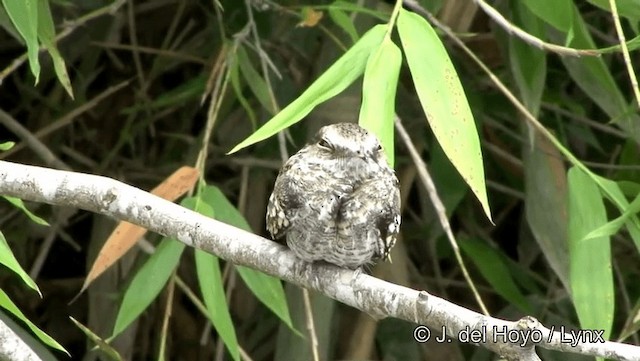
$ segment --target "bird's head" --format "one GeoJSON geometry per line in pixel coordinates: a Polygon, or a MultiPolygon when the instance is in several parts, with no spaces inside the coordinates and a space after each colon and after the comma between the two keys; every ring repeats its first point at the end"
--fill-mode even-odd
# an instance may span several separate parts
{"type": "Polygon", "coordinates": [[[373,162],[377,163],[386,161],[382,147],[376,136],[358,125],[353,123],[338,123],[322,127],[316,135],[314,141],[320,151],[338,159],[347,160],[364,160],[366,163],[373,162]]]}

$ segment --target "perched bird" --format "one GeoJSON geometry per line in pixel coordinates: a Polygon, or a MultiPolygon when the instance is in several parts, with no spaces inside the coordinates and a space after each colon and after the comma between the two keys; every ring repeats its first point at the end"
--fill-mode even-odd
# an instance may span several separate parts
{"type": "Polygon", "coordinates": [[[400,224],[400,195],[398,181],[394,171],[389,166],[379,141],[373,134],[353,123],[338,123],[321,128],[310,143],[288,159],[280,171],[269,199],[266,216],[266,227],[274,239],[285,237],[287,245],[300,259],[310,262],[321,260],[343,267],[354,269],[371,264],[380,259],[386,260],[396,240],[400,224]]]}

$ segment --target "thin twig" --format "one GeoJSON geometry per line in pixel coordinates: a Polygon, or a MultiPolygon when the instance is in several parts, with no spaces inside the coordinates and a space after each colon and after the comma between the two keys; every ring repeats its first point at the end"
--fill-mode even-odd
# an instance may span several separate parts
{"type": "MultiPolygon", "coordinates": [[[[268,55],[261,46],[261,42],[253,16],[253,11],[249,0],[245,0],[245,4],[248,16],[248,25],[253,36],[255,45],[253,44],[260,60],[261,67],[271,103],[271,111],[273,111],[273,115],[277,114],[280,110],[279,106],[272,87],[269,74],[269,64],[273,70],[275,67],[268,55]]],[[[278,135],[279,148],[281,157],[284,163],[288,157],[288,153],[286,147],[286,138],[282,130],[278,135]]],[[[280,77],[281,77],[277,69],[273,71],[280,77]]]]}
{"type": "Polygon", "coordinates": [[[627,70],[628,74],[635,97],[636,103],[636,108],[640,107],[640,92],[637,79],[635,74],[628,50],[624,33],[619,18],[617,9],[616,0],[609,0],[612,16],[619,41],[621,47],[624,60],[627,70]]]}
{"type": "Polygon", "coordinates": [[[497,156],[508,162],[519,169],[523,169],[522,160],[518,158],[511,153],[503,149],[492,143],[487,141],[484,141],[481,143],[484,148],[488,150],[497,156]]]}
{"type": "Polygon", "coordinates": [[[557,113],[575,121],[580,122],[605,133],[612,135],[625,140],[628,138],[628,135],[622,131],[614,127],[604,124],[598,122],[589,118],[582,116],[553,104],[544,102],[541,104],[544,109],[547,109],[557,113]]]}
{"type": "Polygon", "coordinates": [[[58,158],[48,147],[37,138],[27,129],[8,113],[1,109],[0,110],[0,123],[18,136],[31,149],[48,165],[51,165],[57,168],[65,170],[72,170],[69,166],[58,158]]]}
{"type": "Polygon", "coordinates": [[[29,271],[29,276],[33,279],[37,279],[42,268],[46,260],[50,250],[60,229],[60,225],[57,221],[49,230],[39,248],[39,252],[33,262],[29,271]]]}
{"type": "MultiPolygon", "coordinates": [[[[280,111],[272,86],[270,79],[268,68],[268,64],[273,64],[268,55],[261,46],[261,42],[257,28],[254,20],[252,8],[250,4],[250,0],[245,0],[245,5],[247,9],[248,21],[249,26],[254,39],[254,45],[257,51],[259,57],[263,75],[266,84],[270,99],[272,103],[272,109],[276,114],[280,111]]],[[[275,67],[274,65],[271,67],[275,67]]]]}
{"type": "Polygon", "coordinates": [[[459,248],[452,231],[446,215],[446,210],[436,191],[435,185],[428,172],[426,165],[415,148],[407,132],[403,126],[399,117],[395,117],[395,127],[401,139],[407,148],[418,172],[419,177],[423,185],[427,190],[430,199],[436,211],[440,222],[453,250],[458,263],[467,282],[478,304],[485,315],[489,315],[488,310],[482,300],[461,256],[459,248]]]}
{"type": "MultiPolygon", "coordinates": [[[[520,200],[525,200],[525,193],[506,186],[497,182],[488,179],[486,180],[487,186],[487,187],[495,190],[502,193],[513,197],[520,200]]],[[[500,224],[499,223],[496,219],[496,224],[500,224]]]]}
{"type": "MultiPolygon", "coordinates": [[[[127,80],[110,87],[95,97],[56,120],[32,134],[36,139],[40,139],[61,128],[70,124],[80,115],[86,112],[94,107],[103,100],[114,93],[128,85],[131,81],[127,80]]],[[[0,159],[6,158],[24,148],[27,143],[26,141],[17,145],[8,151],[0,153],[0,159]]]]}
{"type": "Polygon", "coordinates": [[[164,359],[165,357],[167,338],[170,318],[172,314],[174,294],[176,283],[177,275],[174,269],[172,276],[171,276],[167,286],[167,292],[166,303],[162,319],[162,323],[160,337],[160,347],[158,352],[159,356],[159,359],[164,359]]]}
{"type": "Polygon", "coordinates": [[[125,44],[121,44],[97,41],[93,41],[89,44],[109,49],[136,51],[140,53],[143,53],[167,57],[179,60],[182,60],[202,65],[208,65],[208,63],[205,59],[198,57],[174,51],[141,46],[136,46],[125,44]]]}
{"type": "Polygon", "coordinates": [[[640,165],[626,164],[615,164],[595,162],[587,161],[583,161],[584,164],[590,167],[595,168],[608,170],[621,171],[640,171],[640,165]]]}
{"type": "Polygon", "coordinates": [[[161,49],[165,49],[169,48],[172,40],[177,29],[185,9],[187,2],[179,1],[177,4],[177,8],[174,15],[171,23],[168,29],[161,45],[161,49]]]}
{"type": "MultiPolygon", "coordinates": [[[[237,282],[237,273],[233,264],[229,262],[226,262],[224,268],[222,275],[222,280],[223,284],[226,284],[225,291],[225,299],[227,306],[231,305],[231,298],[237,282]]],[[[223,339],[219,337],[216,344],[215,351],[215,355],[214,360],[219,361],[225,360],[225,344],[223,339]]]]}
{"type": "MultiPolygon", "coordinates": [[[[196,168],[200,169],[202,175],[204,172],[208,151],[209,141],[211,137],[217,118],[221,106],[222,106],[227,87],[230,81],[231,68],[228,65],[227,61],[228,57],[221,57],[220,74],[224,71],[224,76],[218,76],[212,93],[207,114],[207,120],[204,131],[204,135],[201,149],[200,149],[196,163],[196,168]]],[[[221,51],[226,51],[226,46],[221,51]]]]}
{"type": "MultiPolygon", "coordinates": [[[[543,50],[561,55],[565,55],[578,57],[583,56],[600,56],[600,54],[597,50],[589,49],[578,49],[566,47],[554,44],[548,43],[528,33],[519,27],[511,23],[501,14],[483,0],[474,0],[477,5],[491,18],[507,32],[514,35],[524,41],[543,50]]],[[[416,0],[405,0],[405,3],[412,3],[416,0]]]]}
{"type": "Polygon", "coordinates": [[[258,167],[264,168],[272,170],[279,170],[282,165],[282,160],[272,160],[264,159],[253,157],[225,157],[226,159],[218,159],[212,160],[212,164],[221,163],[229,163],[236,164],[241,166],[258,167]]]}
{"type": "MultiPolygon", "coordinates": [[[[175,283],[180,289],[189,299],[202,315],[209,317],[209,311],[205,305],[204,305],[199,297],[180,277],[176,276],[175,279],[175,283]]],[[[244,349],[239,345],[238,346],[241,354],[245,360],[250,360],[250,358],[244,349]]]]}
{"type": "Polygon", "coordinates": [[[312,306],[309,292],[306,288],[302,288],[302,294],[303,298],[307,329],[309,333],[310,343],[311,348],[314,361],[320,361],[319,355],[318,348],[319,347],[313,315],[312,310],[312,306]]]}
{"type": "Polygon", "coordinates": [[[138,75],[138,79],[141,91],[144,98],[148,98],[146,93],[147,85],[145,75],[142,69],[142,65],[140,57],[140,53],[138,49],[138,42],[136,26],[136,22],[134,14],[134,4],[133,0],[128,2],[127,12],[129,37],[132,45],[132,51],[135,68],[138,75]]]}

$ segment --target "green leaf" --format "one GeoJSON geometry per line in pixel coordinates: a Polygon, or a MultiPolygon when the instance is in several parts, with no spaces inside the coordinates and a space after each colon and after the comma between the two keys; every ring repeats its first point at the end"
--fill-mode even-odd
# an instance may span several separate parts
{"type": "Polygon", "coordinates": [[[460,244],[461,248],[477,267],[482,275],[492,286],[497,293],[515,306],[524,313],[531,314],[533,310],[525,297],[517,286],[511,275],[511,272],[503,256],[500,252],[477,240],[466,239],[468,240],[460,240],[460,244]]]}
{"type": "Polygon", "coordinates": [[[606,212],[600,192],[596,184],[589,175],[574,167],[568,171],[569,205],[568,209],[569,219],[568,236],[570,248],[570,278],[573,301],[580,321],[580,326],[584,329],[600,329],[605,330],[605,338],[608,338],[611,332],[615,302],[611,258],[611,246],[609,237],[585,239],[585,235],[606,222],[606,212]]]}
{"type": "Polygon", "coordinates": [[[346,1],[338,0],[329,5],[317,5],[313,7],[316,9],[332,9],[339,10],[347,12],[353,12],[365,14],[373,17],[386,23],[389,19],[389,13],[387,12],[373,10],[370,8],[359,5],[352,1],[346,1]]]}
{"type": "Polygon", "coordinates": [[[198,279],[204,302],[207,308],[209,318],[215,329],[222,339],[234,360],[240,360],[239,348],[232,320],[228,310],[228,305],[226,301],[224,289],[222,283],[222,277],[218,257],[200,250],[195,250],[195,256],[198,279]]]}
{"type": "Polygon", "coordinates": [[[48,222],[34,214],[29,210],[26,207],[21,199],[15,197],[7,196],[0,196],[2,197],[8,201],[16,207],[23,211],[27,217],[28,217],[34,222],[37,224],[45,226],[49,226],[48,222]]]}
{"type": "Polygon", "coordinates": [[[123,359],[122,358],[116,349],[88,328],[76,320],[72,317],[69,317],[72,322],[87,336],[87,338],[97,345],[100,350],[106,354],[111,360],[115,360],[119,361],[123,359]]]}
{"type": "Polygon", "coordinates": [[[4,142],[0,143],[0,151],[5,151],[9,150],[15,146],[15,142],[9,141],[8,142],[4,142]]]}
{"type": "MultiPolygon", "coordinates": [[[[199,250],[195,250],[195,257],[198,280],[203,299],[208,312],[208,316],[214,327],[222,339],[234,360],[240,360],[239,347],[233,323],[229,311],[229,307],[226,300],[222,276],[220,270],[219,257],[199,250]]],[[[193,209],[198,212],[213,219],[216,214],[211,200],[204,197],[204,191],[197,196],[197,203],[193,209]]]]}
{"type": "MultiPolygon", "coordinates": [[[[640,35],[628,40],[627,40],[626,44],[629,52],[636,50],[640,47],[640,35]]],[[[622,51],[622,46],[618,44],[619,45],[615,45],[608,47],[600,48],[599,51],[601,54],[612,53],[618,53],[622,51]]]]}
{"type": "MultiPolygon", "coordinates": [[[[283,287],[279,279],[249,268],[240,266],[235,266],[243,280],[260,301],[279,317],[286,325],[293,329],[293,325],[290,316],[283,287]]],[[[243,229],[247,231],[251,231],[249,224],[237,209],[233,206],[219,189],[214,186],[207,186],[203,189],[202,196],[206,203],[212,205],[215,213],[215,219],[233,226],[243,229]]]]}
{"type": "Polygon", "coordinates": [[[57,48],[55,41],[55,30],[48,0],[36,0],[38,3],[38,37],[53,59],[54,70],[60,82],[73,100],[74,96],[73,91],[64,60],[61,56],[57,48]]]}
{"type": "MultiPolygon", "coordinates": [[[[605,196],[619,209],[622,214],[626,213],[630,205],[629,204],[619,184],[608,179],[592,174],[591,175],[597,185],[602,189],[605,196]]],[[[640,251],[640,221],[636,214],[630,213],[625,222],[628,231],[639,253],[640,251]]],[[[637,196],[637,193],[633,194],[637,196]]]]}
{"type": "MultiPolygon", "coordinates": [[[[578,85],[598,106],[636,141],[640,143],[640,118],[635,112],[626,99],[618,84],[601,57],[561,57],[560,59],[567,69],[571,77],[578,85]]],[[[596,47],[586,24],[577,8],[572,5],[574,15],[572,28],[574,32],[574,36],[569,46],[576,48],[592,49],[596,47]]],[[[552,38],[554,33],[548,33],[552,38]]]]}
{"type": "Polygon", "coordinates": [[[159,108],[164,108],[178,105],[182,105],[186,102],[192,101],[200,97],[205,89],[207,78],[203,75],[199,75],[182,83],[178,86],[170,90],[165,92],[160,95],[150,103],[138,104],[126,108],[121,112],[124,114],[132,114],[142,110],[147,110],[159,108]]]}
{"type": "Polygon", "coordinates": [[[420,102],[434,134],[446,154],[480,202],[487,217],[492,219],[486,191],[482,156],[479,139],[471,111],[459,79],[444,46],[431,26],[421,16],[401,9],[398,19],[398,29],[407,60],[420,102]]]}
{"type": "Polygon", "coordinates": [[[40,329],[28,319],[12,301],[4,291],[0,288],[0,306],[4,308],[26,324],[33,333],[43,342],[51,347],[66,353],[69,357],[71,355],[56,341],[40,329]]]}
{"type": "Polygon", "coordinates": [[[637,333],[640,329],[640,297],[636,301],[635,305],[630,311],[626,312],[627,317],[624,326],[621,331],[617,341],[621,342],[637,333]]]}
{"type": "MultiPolygon", "coordinates": [[[[126,329],[151,303],[159,294],[164,287],[176,268],[185,247],[184,244],[173,239],[168,238],[164,238],[153,253],[136,274],[125,292],[115,323],[112,337],[116,336],[126,329]]],[[[193,198],[186,198],[180,203],[186,206],[194,202],[193,198]]]]}
{"type": "Polygon", "coordinates": [[[240,74],[238,62],[238,56],[236,51],[235,55],[230,62],[229,67],[230,77],[231,83],[235,93],[236,97],[247,114],[249,118],[254,130],[257,126],[257,119],[255,113],[252,108],[248,101],[244,95],[242,86],[240,82],[240,74]]]}
{"type": "Polygon", "coordinates": [[[265,139],[294,124],[306,116],[319,104],[333,97],[345,89],[358,77],[362,74],[370,54],[381,42],[386,31],[386,26],[378,25],[371,29],[350,49],[331,66],[301,95],[250,136],[232,149],[229,154],[236,152],[241,149],[265,139]]]}
{"type": "Polygon", "coordinates": [[[343,11],[332,6],[330,6],[328,10],[329,15],[333,22],[337,25],[348,34],[353,43],[357,42],[359,38],[357,31],[350,17],[343,11]]]}
{"type": "Polygon", "coordinates": [[[256,97],[261,105],[272,115],[276,113],[272,102],[267,84],[261,75],[255,70],[247,53],[243,46],[238,46],[236,54],[241,73],[249,87],[256,97]]]}
{"type": "MultiPolygon", "coordinates": [[[[429,153],[430,160],[428,164],[429,170],[437,189],[442,202],[445,208],[447,217],[451,217],[454,212],[467,194],[469,189],[464,181],[448,159],[437,142],[431,146],[429,153]]],[[[438,232],[442,231],[441,227],[438,232]]]]}
{"type": "MultiPolygon", "coordinates": [[[[619,153],[617,164],[623,168],[628,168],[626,169],[621,169],[611,174],[611,179],[622,180],[633,180],[640,181],[640,167],[637,167],[638,161],[638,144],[634,142],[631,138],[627,138],[623,143],[619,153]]],[[[640,193],[640,183],[637,183],[629,181],[619,181],[617,182],[621,189],[624,187],[628,189],[628,186],[635,188],[629,192],[625,192],[626,196],[633,197],[640,193]]]]}
{"type": "Polygon", "coordinates": [[[0,263],[7,267],[20,276],[25,284],[37,292],[42,298],[42,295],[37,285],[31,278],[24,270],[20,265],[15,257],[8,244],[2,232],[0,230],[0,263]]]}
{"type": "Polygon", "coordinates": [[[39,51],[38,34],[38,5],[35,0],[2,0],[3,5],[13,24],[25,41],[27,48],[27,52],[31,71],[35,78],[35,84],[39,83],[40,66],[38,56],[39,51]]]}
{"type": "Polygon", "coordinates": [[[363,88],[363,97],[359,117],[359,124],[376,135],[379,139],[387,156],[390,166],[394,167],[394,126],[396,89],[402,58],[400,49],[387,36],[377,50],[370,55],[364,75],[363,88]]]}
{"type": "Polygon", "coordinates": [[[570,290],[568,249],[567,232],[567,200],[566,169],[559,151],[545,138],[534,134],[531,147],[526,143],[522,148],[524,164],[526,191],[524,204],[527,221],[535,238],[547,261],[567,291],[570,290]]]}
{"type": "Polygon", "coordinates": [[[0,5],[0,27],[10,35],[14,39],[19,43],[24,44],[24,40],[13,24],[4,7],[0,5]]]}
{"type": "MultiPolygon", "coordinates": [[[[539,114],[540,103],[545,83],[547,67],[546,60],[546,54],[541,50],[533,47],[527,44],[513,36],[509,36],[509,54],[511,69],[525,106],[535,115],[539,114]]],[[[514,10],[513,15],[515,24],[519,26],[531,34],[537,36],[544,36],[544,24],[534,16],[519,2],[512,2],[514,10]]]]}
{"type": "Polygon", "coordinates": [[[584,237],[583,241],[585,241],[593,238],[608,237],[617,233],[620,229],[629,219],[631,217],[639,212],[640,212],[640,193],[634,200],[619,217],[605,224],[590,232],[584,237]]]}
{"type": "MultiPolygon", "coordinates": [[[[640,18],[640,3],[636,0],[616,0],[616,7],[619,15],[627,18],[632,22],[637,22],[640,18]]],[[[609,0],[586,0],[590,3],[606,11],[610,12],[610,4],[609,0]]]]}
{"type": "MultiPolygon", "coordinates": [[[[570,33],[573,25],[573,11],[572,2],[569,0],[525,0],[523,3],[533,14],[558,30],[566,33],[570,33]]],[[[539,34],[533,34],[537,36],[539,34]]]]}
{"type": "MultiPolygon", "coordinates": [[[[534,145],[525,144],[522,149],[525,175],[525,210],[528,224],[534,237],[549,264],[567,290],[570,289],[569,279],[568,248],[566,237],[566,169],[561,160],[561,154],[544,138],[532,134],[530,140],[534,145]],[[548,184],[555,184],[551,188],[548,184]]],[[[538,115],[545,83],[547,68],[545,52],[531,46],[512,36],[508,36],[509,52],[511,69],[523,102],[529,111],[534,115],[538,115]]],[[[512,2],[514,23],[533,35],[543,37],[545,24],[539,19],[532,15],[530,10],[522,2],[512,2]]]]}

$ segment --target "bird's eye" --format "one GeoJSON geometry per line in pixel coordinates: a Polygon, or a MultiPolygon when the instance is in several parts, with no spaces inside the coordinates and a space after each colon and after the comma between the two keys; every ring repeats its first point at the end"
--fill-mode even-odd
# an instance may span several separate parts
{"type": "Polygon", "coordinates": [[[331,149],[331,145],[330,144],[327,140],[323,138],[318,143],[318,144],[321,148],[330,149],[331,149]]]}
{"type": "Polygon", "coordinates": [[[382,151],[383,148],[382,147],[379,143],[376,150],[379,152],[382,151]]]}

